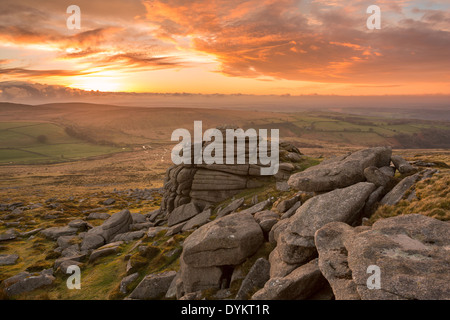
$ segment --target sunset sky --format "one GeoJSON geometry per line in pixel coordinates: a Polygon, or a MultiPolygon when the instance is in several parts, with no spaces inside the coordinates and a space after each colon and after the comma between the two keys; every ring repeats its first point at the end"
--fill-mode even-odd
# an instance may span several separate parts
{"type": "Polygon", "coordinates": [[[292,94],[380,95],[391,94],[450,94],[450,0],[413,1],[407,0],[391,1],[387,0],[375,1],[314,0],[310,1],[284,0],[201,0],[109,1],[87,0],[1,0],[0,5],[0,82],[13,81],[55,85],[86,90],[141,92],[182,92],[195,93],[292,94]],[[74,4],[81,8],[81,30],[68,30],[66,26],[67,7],[74,4]],[[381,9],[381,30],[367,30],[367,6],[377,4],[381,9]]]}

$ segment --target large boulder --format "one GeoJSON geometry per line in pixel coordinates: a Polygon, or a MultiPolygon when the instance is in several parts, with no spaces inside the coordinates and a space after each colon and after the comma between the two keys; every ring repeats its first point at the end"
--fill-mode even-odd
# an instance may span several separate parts
{"type": "MultiPolygon", "coordinates": [[[[243,151],[245,162],[244,164],[226,164],[225,157],[223,164],[181,164],[170,167],[166,172],[163,189],[163,198],[161,204],[161,208],[162,212],[169,214],[178,207],[186,204],[192,202],[196,203],[203,210],[207,205],[219,203],[247,189],[256,188],[263,186],[265,182],[271,181],[272,176],[267,176],[261,175],[261,168],[269,166],[260,163],[252,164],[249,163],[249,146],[247,144],[243,151]]],[[[301,153],[292,144],[282,142],[279,146],[279,157],[280,161],[277,174],[275,176],[275,180],[287,180],[291,173],[295,168],[295,163],[302,161],[302,157],[297,156],[301,153]]],[[[229,208],[221,213],[218,217],[224,216],[236,210],[237,208],[229,208]]],[[[223,127],[218,129],[225,135],[226,129],[236,129],[223,127]]],[[[203,142],[202,148],[206,148],[208,143],[203,142]]],[[[226,144],[224,139],[224,150],[226,150],[226,144]]],[[[226,151],[223,156],[226,157],[226,151]]]]}
{"type": "Polygon", "coordinates": [[[168,227],[173,226],[181,222],[188,220],[197,215],[197,214],[201,212],[196,204],[191,202],[192,203],[185,204],[178,207],[169,214],[168,219],[168,227]]]}
{"type": "Polygon", "coordinates": [[[352,272],[348,265],[347,252],[344,243],[344,236],[352,237],[355,233],[354,229],[347,224],[340,222],[331,222],[316,232],[315,237],[315,242],[317,250],[319,254],[319,267],[322,273],[332,287],[336,300],[358,300],[361,298],[357,292],[356,285],[352,277],[352,272]]]}
{"type": "Polygon", "coordinates": [[[121,211],[114,214],[101,225],[102,231],[101,235],[105,238],[106,243],[110,241],[118,234],[124,233],[129,231],[129,225],[133,223],[132,217],[129,211],[126,209],[121,211]]]}
{"type": "Polygon", "coordinates": [[[331,285],[337,298],[357,298],[356,293],[362,299],[374,300],[379,299],[400,299],[423,300],[450,299],[450,256],[447,251],[450,246],[450,224],[445,222],[417,214],[409,214],[376,221],[372,227],[367,230],[361,227],[355,229],[339,224],[327,225],[316,233],[319,255],[319,267],[331,285]],[[368,271],[369,266],[377,266],[380,270],[380,289],[369,289],[367,283],[371,275],[368,271]],[[333,271],[327,265],[331,258],[335,267],[341,263],[341,267],[333,271]],[[340,250],[340,255],[332,257],[332,250],[340,250]],[[347,283],[337,278],[346,277],[347,283]]]}
{"type": "Polygon", "coordinates": [[[126,209],[121,211],[114,214],[100,226],[90,229],[84,236],[81,248],[82,251],[95,249],[98,248],[104,244],[109,242],[114,239],[114,237],[120,234],[125,233],[129,231],[129,227],[133,222],[133,220],[129,210],[126,209]]]}
{"type": "Polygon", "coordinates": [[[280,232],[276,240],[280,256],[283,261],[290,264],[299,264],[307,262],[315,256],[316,252],[314,241],[314,233],[329,222],[338,221],[350,224],[357,222],[367,199],[376,188],[374,184],[366,182],[361,182],[347,188],[339,189],[320,195],[314,197],[305,202],[289,220],[285,225],[285,229],[280,232]]]}
{"type": "Polygon", "coordinates": [[[45,270],[38,274],[34,274],[27,272],[22,272],[14,276],[4,280],[1,284],[0,288],[8,297],[12,297],[22,293],[29,292],[42,287],[52,284],[55,278],[51,269],[49,270],[45,270]]]}
{"type": "Polygon", "coordinates": [[[251,214],[234,213],[215,220],[201,227],[195,231],[184,241],[182,254],[180,260],[180,267],[181,275],[180,280],[183,284],[183,292],[188,293],[211,288],[219,289],[223,284],[225,268],[235,266],[241,264],[246,258],[254,254],[263,242],[264,238],[262,230],[251,214]]]}
{"type": "Polygon", "coordinates": [[[260,227],[251,214],[247,214],[235,213],[216,220],[199,228],[186,239],[184,243],[183,258],[186,263],[193,267],[206,267],[228,265],[237,265],[243,262],[249,256],[255,253],[264,240],[263,233],[260,227]]]}
{"type": "Polygon", "coordinates": [[[59,237],[64,236],[71,236],[76,235],[76,234],[78,230],[79,229],[68,226],[63,226],[65,227],[52,227],[45,229],[39,232],[42,234],[46,237],[52,240],[57,240],[59,237]]]}
{"type": "Polygon", "coordinates": [[[316,192],[333,190],[337,188],[343,188],[365,180],[364,169],[371,166],[379,167],[388,166],[390,162],[392,150],[390,147],[377,147],[366,149],[355,152],[332,161],[327,161],[298,173],[292,175],[288,181],[289,185],[295,189],[306,191],[312,191],[316,192]]]}

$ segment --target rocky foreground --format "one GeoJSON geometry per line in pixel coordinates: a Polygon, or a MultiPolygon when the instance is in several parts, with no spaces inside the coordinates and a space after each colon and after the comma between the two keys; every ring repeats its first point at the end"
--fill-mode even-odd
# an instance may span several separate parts
{"type": "MultiPolygon", "coordinates": [[[[315,165],[289,144],[283,144],[280,153],[280,173],[271,179],[258,177],[258,165],[222,166],[218,165],[174,166],[167,171],[160,208],[144,214],[132,212],[126,208],[111,215],[97,211],[88,212],[64,225],[45,227],[19,232],[14,227],[21,214],[28,209],[22,204],[6,204],[0,207],[4,230],[0,232],[0,243],[6,250],[17,241],[35,241],[41,239],[53,244],[52,252],[47,255],[45,268],[20,272],[1,280],[0,289],[4,298],[19,298],[43,289],[58,290],[57,283],[67,278],[66,273],[69,266],[76,265],[82,269],[82,278],[104,265],[121,263],[126,265],[120,275],[120,283],[110,298],[119,299],[396,299],[450,299],[450,223],[418,214],[407,214],[379,220],[369,227],[367,222],[379,205],[392,206],[417,199],[415,185],[433,177],[439,171],[431,165],[415,166],[398,156],[393,156],[390,147],[370,148],[327,160],[315,165]],[[369,265],[380,268],[380,286],[376,290],[367,286],[369,265]]],[[[0,273],[13,267],[24,257],[14,253],[2,254],[0,250],[0,273]]],[[[134,198],[144,201],[153,199],[156,190],[141,191],[134,198]]],[[[110,199],[104,206],[114,205],[114,199],[110,199]]]]}

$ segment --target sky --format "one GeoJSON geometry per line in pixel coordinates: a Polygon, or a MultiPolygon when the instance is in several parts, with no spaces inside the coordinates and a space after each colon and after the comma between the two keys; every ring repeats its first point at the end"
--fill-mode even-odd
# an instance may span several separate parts
{"type": "Polygon", "coordinates": [[[20,96],[23,84],[33,84],[35,90],[71,91],[79,93],[88,90],[111,92],[221,94],[276,95],[403,95],[450,94],[450,0],[351,1],[337,0],[150,0],[107,1],[91,0],[1,0],[0,5],[0,95],[20,96]],[[366,22],[370,15],[366,11],[370,5],[378,5],[381,11],[381,29],[368,30],[366,22]],[[81,11],[81,29],[69,30],[66,23],[71,14],[66,12],[68,5],[78,5],[81,11]]]}

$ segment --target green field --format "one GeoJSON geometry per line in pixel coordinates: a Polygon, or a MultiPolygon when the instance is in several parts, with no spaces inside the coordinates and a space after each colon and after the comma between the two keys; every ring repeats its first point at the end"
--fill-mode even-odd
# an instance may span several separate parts
{"type": "Polygon", "coordinates": [[[120,152],[124,149],[110,146],[103,146],[97,145],[69,136],[62,127],[51,123],[33,122],[0,122],[0,164],[30,164],[49,163],[64,162],[112,153],[120,152]]]}

